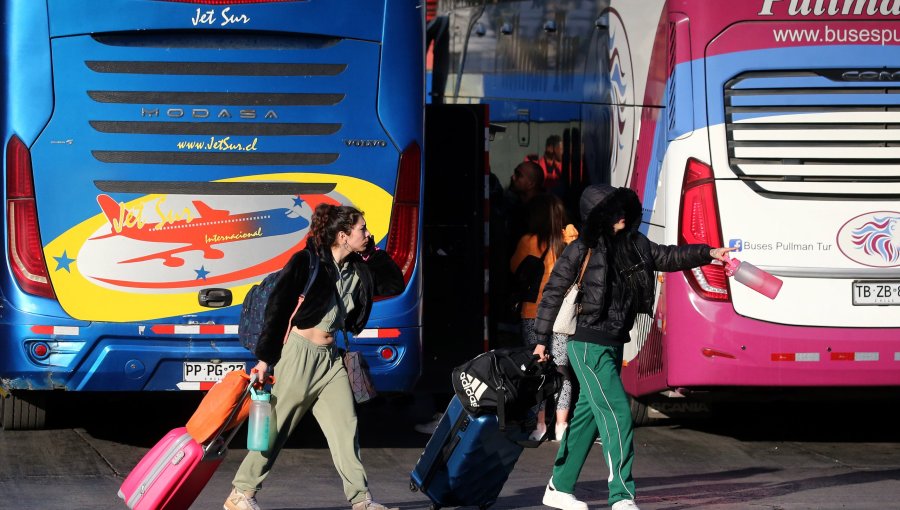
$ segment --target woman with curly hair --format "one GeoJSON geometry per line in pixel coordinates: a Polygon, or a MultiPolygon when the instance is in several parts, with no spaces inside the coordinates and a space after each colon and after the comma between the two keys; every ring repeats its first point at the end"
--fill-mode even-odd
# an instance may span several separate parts
{"type": "Polygon", "coordinates": [[[372,501],[365,471],[361,463],[355,402],[341,355],[335,345],[335,334],[341,329],[357,334],[364,328],[370,313],[374,296],[399,294],[405,285],[399,268],[384,251],[376,251],[362,212],[352,207],[321,204],[315,209],[306,248],[295,254],[284,268],[267,302],[264,324],[255,353],[259,361],[254,369],[263,375],[277,364],[277,378],[272,390],[275,419],[275,438],[270,450],[263,452],[250,451],[234,477],[233,489],[224,504],[225,510],[259,510],[256,496],[283,446],[306,412],[311,410],[325,435],[347,499],[354,510],[388,510],[384,506],[372,501]],[[299,297],[309,278],[310,257],[314,254],[320,259],[319,270],[300,308],[293,314],[299,297]]]}

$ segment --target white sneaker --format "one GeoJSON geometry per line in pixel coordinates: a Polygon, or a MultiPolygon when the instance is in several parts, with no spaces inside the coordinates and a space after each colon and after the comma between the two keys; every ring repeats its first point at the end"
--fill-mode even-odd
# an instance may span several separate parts
{"type": "Polygon", "coordinates": [[[563,510],[588,510],[588,504],[578,500],[571,494],[558,491],[552,486],[552,477],[547,486],[542,502],[544,505],[563,510]]]}
{"type": "Polygon", "coordinates": [[[415,431],[425,434],[432,435],[438,426],[442,417],[442,413],[436,413],[433,417],[431,421],[415,425],[414,428],[415,431]]]}
{"type": "Polygon", "coordinates": [[[611,510],[640,510],[639,508],[633,500],[620,500],[612,505],[611,510]]]}
{"type": "Polygon", "coordinates": [[[537,427],[529,436],[529,440],[534,441],[541,441],[545,437],[547,433],[547,428],[545,424],[543,427],[537,427]]]}

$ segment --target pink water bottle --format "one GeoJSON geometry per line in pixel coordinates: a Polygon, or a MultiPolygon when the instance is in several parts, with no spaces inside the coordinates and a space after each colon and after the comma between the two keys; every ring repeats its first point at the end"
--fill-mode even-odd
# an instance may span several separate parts
{"type": "Polygon", "coordinates": [[[783,283],[780,279],[761,269],[747,262],[743,262],[737,259],[733,259],[726,254],[725,272],[727,276],[734,277],[734,279],[771,299],[775,299],[783,283]]]}

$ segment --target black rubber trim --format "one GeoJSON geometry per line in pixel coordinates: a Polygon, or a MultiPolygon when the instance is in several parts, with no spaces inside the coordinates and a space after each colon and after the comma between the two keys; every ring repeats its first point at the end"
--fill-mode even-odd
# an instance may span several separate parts
{"type": "Polygon", "coordinates": [[[244,76],[333,76],[341,74],[347,68],[346,64],[273,63],[198,62],[115,61],[92,61],[85,62],[88,68],[96,72],[105,73],[129,74],[178,75],[244,76]]]}
{"type": "Polygon", "coordinates": [[[252,93],[230,92],[167,92],[145,91],[99,91],[93,90],[87,92],[90,98],[100,103],[133,104],[194,105],[258,106],[330,106],[340,103],[344,98],[345,94],[317,93],[252,93]]]}
{"type": "Polygon", "coordinates": [[[173,135],[220,135],[243,136],[272,136],[293,135],[310,136],[334,134],[341,129],[342,124],[316,123],[279,123],[257,122],[178,122],[156,121],[105,121],[93,120],[89,123],[95,130],[106,133],[150,134],[173,135]]]}
{"type": "Polygon", "coordinates": [[[318,195],[330,193],[336,188],[336,183],[263,182],[202,182],[180,181],[121,181],[97,180],[93,183],[100,191],[111,193],[156,194],[195,195],[232,195],[237,196],[260,195],[318,195]]]}
{"type": "Polygon", "coordinates": [[[182,165],[325,165],[330,164],[338,159],[339,154],[335,153],[257,153],[235,152],[220,153],[214,152],[174,152],[132,151],[106,151],[98,150],[91,153],[99,161],[106,163],[182,165]]]}

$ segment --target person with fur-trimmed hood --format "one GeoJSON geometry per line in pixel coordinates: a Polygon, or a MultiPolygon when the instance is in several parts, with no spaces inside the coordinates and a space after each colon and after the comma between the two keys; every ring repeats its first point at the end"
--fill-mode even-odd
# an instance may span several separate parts
{"type": "Polygon", "coordinates": [[[633,426],[629,401],[619,376],[622,364],[624,344],[630,341],[629,333],[638,313],[650,313],[653,307],[655,271],[681,271],[708,264],[714,259],[723,260],[731,248],[713,248],[704,244],[676,246],[657,245],[637,230],[641,224],[642,206],[635,192],[628,188],[616,188],[606,185],[593,185],[585,189],[579,202],[583,223],[581,237],[567,246],[557,261],[544,288],[535,323],[538,344],[533,352],[544,362],[548,358],[546,348],[565,293],[578,277],[585,259],[587,264],[582,283],[581,310],[577,317],[575,334],[568,338],[567,349],[570,365],[581,387],[575,412],[561,441],[551,477],[543,498],[544,505],[565,510],[587,510],[587,505],[573,496],[574,486],[590,450],[599,435],[610,473],[608,502],[614,510],[636,509],[634,483],[631,472],[633,459],[633,426]]]}

